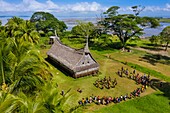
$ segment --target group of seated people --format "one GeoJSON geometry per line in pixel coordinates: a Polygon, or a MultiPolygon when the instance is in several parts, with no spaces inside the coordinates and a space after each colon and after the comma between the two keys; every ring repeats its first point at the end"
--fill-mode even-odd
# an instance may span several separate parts
{"type": "Polygon", "coordinates": [[[140,74],[135,72],[137,71],[134,69],[133,72],[129,72],[128,68],[126,68],[126,69],[122,67],[122,68],[118,70],[117,74],[121,77],[126,77],[136,81],[137,84],[148,85],[150,85],[150,77],[149,73],[147,77],[146,74],[142,75],[138,75],[140,74]]]}
{"type": "Polygon", "coordinates": [[[106,76],[102,79],[98,79],[94,82],[96,83],[93,83],[95,87],[96,85],[96,87],[101,89],[108,88],[106,89],[114,88],[117,84],[117,82],[116,77],[113,81],[109,75],[108,79],[106,76]]]}
{"type": "Polygon", "coordinates": [[[133,91],[128,95],[128,93],[124,95],[122,95],[119,97],[104,96],[102,97],[98,96],[94,96],[92,93],[92,96],[84,98],[81,98],[83,99],[78,101],[79,105],[86,105],[92,103],[96,103],[94,104],[101,105],[99,104],[104,105],[108,105],[110,103],[120,103],[122,101],[126,101],[127,99],[131,99],[136,97],[140,97],[140,94],[144,92],[146,90],[146,86],[142,85],[141,87],[136,89],[133,91]]]}

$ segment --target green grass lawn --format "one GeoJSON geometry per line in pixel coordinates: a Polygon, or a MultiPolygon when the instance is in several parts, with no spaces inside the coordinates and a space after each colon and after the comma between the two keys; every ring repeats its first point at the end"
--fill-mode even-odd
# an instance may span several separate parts
{"type": "MultiPolygon", "coordinates": [[[[142,59],[142,55],[143,56],[148,53],[145,52],[134,50],[130,53],[126,52],[122,52],[118,50],[105,50],[99,51],[95,50],[91,50],[91,52],[93,56],[99,64],[100,66],[100,74],[97,76],[89,76],[81,78],[75,79],[69,76],[67,76],[61,72],[55,67],[50,71],[54,74],[53,82],[54,82],[59,85],[58,86],[58,90],[60,91],[62,90],[66,91],[70,89],[69,95],[70,95],[64,107],[67,109],[72,108],[78,105],[78,100],[91,96],[92,94],[98,96],[102,97],[103,96],[109,96],[116,97],[121,95],[125,95],[127,92],[128,94],[131,92],[135,89],[142,86],[136,84],[135,81],[131,80],[127,78],[122,78],[120,77],[116,74],[117,70],[121,68],[122,66],[129,69],[129,71],[133,71],[133,69],[131,65],[129,65],[125,64],[121,62],[126,62],[130,63],[134,65],[139,65],[148,71],[149,70],[153,70],[162,74],[161,76],[168,77],[169,77],[168,73],[170,73],[170,66],[163,64],[159,63],[159,62],[154,65],[151,64],[142,59]],[[112,79],[116,78],[118,82],[117,86],[114,88],[110,89],[106,89],[100,90],[102,89],[96,88],[93,84],[97,78],[104,78],[105,76],[108,77],[110,76],[112,79]],[[82,89],[82,93],[77,92],[78,88],[82,89]]],[[[122,112],[123,113],[145,113],[160,112],[167,113],[170,109],[169,100],[169,96],[165,95],[162,94],[166,92],[163,90],[156,90],[153,88],[149,87],[146,91],[147,92],[142,93],[141,97],[130,100],[126,102],[123,102],[119,104],[111,104],[107,106],[103,105],[97,106],[99,105],[93,104],[78,108],[75,112],[86,113],[84,112],[90,113],[88,112],[107,113],[114,112],[118,113],[122,112]]],[[[45,53],[49,50],[47,49],[42,49],[41,52],[42,53],[44,57],[47,57],[45,53]]],[[[139,70],[141,69],[136,69],[139,74],[140,72],[140,76],[146,72],[139,70]]],[[[84,47],[81,45],[76,45],[75,43],[76,47],[84,47]]],[[[159,75],[156,77],[164,80],[163,78],[159,77],[159,75]]],[[[74,47],[74,45],[71,46],[74,47]]]]}
{"type": "MultiPolygon", "coordinates": [[[[148,53],[141,51],[136,50],[132,50],[132,52],[131,53],[125,52],[119,52],[121,51],[111,53],[108,55],[110,55],[112,59],[122,62],[127,62],[131,63],[136,64],[142,67],[148,68],[148,70],[153,70],[157,71],[157,72],[162,74],[166,76],[168,77],[166,78],[170,78],[170,70],[169,72],[170,68],[169,63],[167,64],[162,63],[160,59],[160,61],[158,60],[154,60],[150,59],[153,57],[149,54],[148,56],[148,53]]],[[[170,61],[165,59],[162,59],[163,61],[168,62],[170,61]]]]}
{"type": "Polygon", "coordinates": [[[133,99],[126,102],[124,102],[110,106],[99,109],[93,112],[96,113],[112,113],[110,112],[119,113],[169,113],[170,109],[169,101],[167,97],[164,97],[162,93],[160,92],[156,92],[158,93],[154,93],[143,97],[133,99]]]}

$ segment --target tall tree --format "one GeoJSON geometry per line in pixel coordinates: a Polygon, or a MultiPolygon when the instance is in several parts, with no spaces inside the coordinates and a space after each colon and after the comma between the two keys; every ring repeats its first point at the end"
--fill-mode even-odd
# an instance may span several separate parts
{"type": "Polygon", "coordinates": [[[47,75],[51,75],[48,69],[49,65],[48,64],[41,56],[39,50],[36,49],[33,43],[34,41],[35,43],[35,39],[30,39],[30,36],[37,36],[34,34],[30,34],[33,32],[37,32],[31,27],[30,26],[30,22],[25,21],[19,18],[13,17],[15,18],[10,19],[8,23],[3,27],[1,27],[0,32],[0,72],[1,70],[0,77],[0,84],[2,84],[2,89],[8,89],[6,88],[8,85],[10,92],[18,92],[22,91],[27,92],[35,90],[38,86],[43,84],[45,78],[46,79],[50,77],[47,75]]]}
{"type": "Polygon", "coordinates": [[[131,7],[136,16],[137,16],[141,13],[140,12],[144,10],[145,8],[146,7],[140,5],[138,6],[133,6],[131,7]]]}
{"type": "Polygon", "coordinates": [[[6,25],[5,26],[6,32],[8,33],[8,37],[15,37],[17,41],[28,41],[32,43],[38,43],[40,37],[38,32],[37,32],[35,27],[33,23],[32,23],[28,20],[24,20],[20,18],[16,17],[12,17],[14,18],[9,19],[6,25]]]}
{"type": "Polygon", "coordinates": [[[87,22],[84,22],[78,21],[78,25],[74,26],[71,31],[71,33],[78,36],[85,37],[86,39],[90,37],[94,31],[95,29],[95,27],[93,23],[89,22],[85,23],[87,22]]]}
{"type": "Polygon", "coordinates": [[[58,34],[59,34],[65,30],[67,29],[67,28],[66,24],[62,21],[60,21],[51,14],[47,12],[35,12],[31,17],[30,21],[35,23],[36,27],[38,31],[44,31],[44,33],[49,33],[47,32],[52,31],[54,34],[55,29],[56,30],[58,34]]]}
{"type": "Polygon", "coordinates": [[[6,38],[6,42],[4,43],[5,47],[4,45],[0,50],[0,60],[2,61],[1,64],[0,68],[1,68],[3,83],[1,80],[1,84],[8,84],[8,86],[12,86],[10,88],[10,92],[16,92],[23,91],[29,93],[30,90],[34,90],[40,85],[42,85],[44,80],[42,79],[46,79],[50,77],[50,72],[49,72],[47,67],[48,65],[44,59],[41,56],[39,51],[35,49],[32,43],[24,41],[19,43],[14,42],[16,41],[15,38],[6,38]]]}
{"type": "Polygon", "coordinates": [[[168,47],[168,46],[170,42],[170,26],[168,26],[164,28],[160,34],[161,36],[161,41],[165,43],[166,43],[165,50],[166,52],[168,47]]]}
{"type": "Polygon", "coordinates": [[[159,25],[159,22],[153,18],[145,17],[141,17],[131,14],[118,14],[118,11],[116,11],[120,8],[116,6],[112,6],[105,12],[103,13],[107,15],[106,16],[103,20],[99,21],[99,25],[103,25],[107,32],[114,34],[118,36],[122,44],[123,49],[126,45],[126,43],[130,38],[135,37],[140,37],[143,33],[143,29],[139,26],[143,26],[156,27],[159,25]]]}
{"type": "Polygon", "coordinates": [[[33,23],[31,23],[28,19],[27,21],[23,21],[20,25],[19,23],[19,31],[17,35],[16,33],[16,36],[21,38],[23,40],[28,41],[32,43],[36,43],[36,45],[39,41],[39,37],[40,38],[39,34],[36,30],[33,23]]]}

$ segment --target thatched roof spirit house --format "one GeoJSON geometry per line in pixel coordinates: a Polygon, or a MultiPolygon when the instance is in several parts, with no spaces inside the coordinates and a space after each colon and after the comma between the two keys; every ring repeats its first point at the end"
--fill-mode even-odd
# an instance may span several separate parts
{"type": "Polygon", "coordinates": [[[83,49],[74,49],[69,47],[65,45],[60,42],[59,38],[56,38],[52,46],[48,52],[47,53],[49,59],[53,61],[57,65],[62,67],[62,69],[70,75],[75,78],[79,78],[80,77],[89,75],[96,74],[98,73],[99,67],[98,63],[95,61],[90,52],[88,46],[88,39],[85,46],[83,49]]]}

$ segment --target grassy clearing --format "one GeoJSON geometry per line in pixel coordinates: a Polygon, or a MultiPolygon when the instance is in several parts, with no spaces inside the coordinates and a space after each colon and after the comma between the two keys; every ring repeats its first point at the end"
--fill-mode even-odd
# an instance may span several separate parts
{"type": "MultiPolygon", "coordinates": [[[[96,50],[91,50],[91,52],[93,56],[99,64],[100,66],[100,74],[97,76],[90,76],[77,79],[75,79],[65,75],[56,68],[54,66],[52,70],[51,70],[54,76],[54,82],[59,85],[58,86],[58,90],[60,91],[62,90],[66,91],[70,89],[71,89],[69,93],[70,96],[65,105],[65,109],[71,108],[77,106],[78,104],[78,100],[91,96],[92,94],[98,96],[110,96],[115,97],[129,93],[140,86],[141,85],[136,85],[134,81],[126,78],[122,78],[118,76],[115,72],[122,67],[127,68],[131,71],[133,70],[132,66],[136,66],[139,73],[141,74],[146,73],[146,71],[156,70],[155,66],[157,69],[159,65],[153,66],[147,62],[143,61],[141,56],[145,55],[146,53],[147,52],[138,51],[134,50],[134,51],[130,53],[126,52],[121,52],[118,50],[113,50],[115,49],[112,50],[104,50],[100,51],[96,50]],[[108,77],[110,76],[112,79],[116,78],[118,82],[118,84],[115,88],[111,89],[106,89],[100,90],[102,89],[97,88],[93,85],[94,81],[99,78],[104,78],[105,76],[108,77]],[[82,89],[82,93],[77,92],[78,88],[82,89]],[[128,61],[128,64],[126,65],[120,62],[125,62],[128,61]],[[143,66],[142,70],[139,69],[143,66]],[[139,66],[135,64],[140,64],[139,66]]],[[[126,113],[128,112],[133,113],[139,113],[143,111],[147,113],[147,112],[151,112],[160,111],[159,109],[161,109],[166,113],[169,109],[167,104],[169,100],[163,94],[162,96],[162,92],[158,92],[153,94],[152,93],[156,91],[150,87],[146,91],[146,92],[141,95],[143,97],[130,100],[129,101],[118,104],[111,104],[107,106],[103,105],[98,106],[98,105],[93,104],[83,107],[78,108],[75,112],[78,113],[87,113],[91,112],[104,113],[117,112],[117,113],[121,112],[126,113]],[[156,109],[154,108],[157,107],[156,109]]],[[[167,74],[169,69],[167,65],[161,64],[164,66],[159,67],[160,69],[164,69],[166,71],[160,76],[166,76],[166,72],[167,74]]],[[[69,42],[68,43],[72,44],[72,47],[80,48],[84,46],[83,44],[76,44],[69,42]]],[[[46,57],[46,53],[48,49],[47,49],[40,50],[44,57],[46,57]]],[[[150,73],[157,73],[154,71],[150,73]]],[[[65,43],[68,45],[70,44],[65,43]]]]}
{"type": "Polygon", "coordinates": [[[168,62],[168,60],[151,60],[151,56],[148,56],[148,53],[144,51],[135,50],[131,50],[133,51],[129,53],[130,52],[121,52],[119,51],[108,54],[112,57],[111,58],[120,62],[127,62],[131,63],[136,64],[142,67],[148,68],[148,70],[154,70],[159,73],[161,73],[166,76],[170,77],[170,68],[169,64],[162,63],[162,61],[164,62],[168,62]]]}
{"type": "MultiPolygon", "coordinates": [[[[80,100],[84,97],[85,98],[91,96],[92,94],[98,96],[110,96],[114,97],[122,95],[124,95],[131,92],[135,89],[139,87],[140,87],[140,85],[136,85],[136,83],[132,80],[126,78],[122,78],[118,76],[115,72],[123,66],[124,67],[130,69],[128,70],[133,70],[132,68],[127,65],[125,65],[120,62],[115,61],[105,56],[105,54],[108,54],[112,52],[110,51],[98,52],[92,51],[92,53],[93,57],[97,60],[100,65],[100,72],[102,73],[97,76],[92,76],[75,79],[65,75],[55,68],[52,70],[54,74],[55,75],[54,80],[58,85],[58,87],[59,91],[63,90],[65,91],[71,88],[71,91],[68,93],[71,95],[68,101],[67,102],[67,108],[70,107],[77,106],[78,104],[78,100],[80,100]],[[111,89],[106,89],[100,90],[102,89],[97,88],[93,85],[94,81],[99,78],[104,78],[105,76],[108,77],[110,76],[112,79],[116,78],[118,82],[118,84],[115,88],[111,89]],[[83,92],[82,93],[78,93],[77,90],[79,88],[83,90],[83,92]],[[127,84],[127,86],[124,85],[127,84]]],[[[87,110],[92,111],[90,110],[95,111],[97,108],[98,110],[98,106],[94,104],[91,104],[93,105],[87,107],[87,108],[87,110]]],[[[151,93],[155,91],[151,88],[149,88],[146,93],[143,94],[143,95],[151,93]]],[[[84,111],[86,108],[81,110],[81,112],[85,112],[84,111]]],[[[107,107],[105,106],[101,106],[100,108],[103,107],[107,107]]]]}
{"type": "Polygon", "coordinates": [[[134,99],[126,102],[124,102],[111,106],[99,109],[99,110],[94,111],[94,113],[112,113],[110,112],[119,113],[169,113],[170,109],[169,101],[167,97],[163,96],[164,95],[160,92],[158,92],[153,94],[152,94],[139,98],[134,99]]]}

